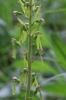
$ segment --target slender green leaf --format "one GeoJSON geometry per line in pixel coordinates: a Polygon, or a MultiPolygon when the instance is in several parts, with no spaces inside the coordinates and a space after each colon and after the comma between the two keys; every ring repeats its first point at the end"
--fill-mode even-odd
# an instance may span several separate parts
{"type": "Polygon", "coordinates": [[[13,95],[15,95],[16,91],[16,85],[15,83],[12,91],[13,95]]]}
{"type": "Polygon", "coordinates": [[[26,31],[22,30],[21,32],[21,36],[20,40],[22,40],[22,43],[26,40],[27,36],[27,35],[26,31]]]}
{"type": "Polygon", "coordinates": [[[66,11],[66,8],[63,8],[59,9],[49,10],[44,12],[45,14],[52,13],[64,12],[66,11]]]}
{"type": "Polygon", "coordinates": [[[32,87],[34,87],[35,79],[35,77],[33,77],[32,80],[32,87]]]}
{"type": "Polygon", "coordinates": [[[64,42],[56,35],[51,35],[52,45],[52,47],[56,55],[58,62],[60,62],[61,66],[65,68],[66,70],[66,44],[64,44],[64,42]]]}
{"type": "Polygon", "coordinates": [[[35,10],[36,6],[35,8],[35,0],[32,0],[32,5],[33,5],[32,9],[35,10]]]}
{"type": "Polygon", "coordinates": [[[38,35],[36,39],[37,50],[38,49],[42,49],[42,47],[40,37],[42,35],[38,35]]]}
{"type": "Polygon", "coordinates": [[[20,78],[19,85],[20,83],[20,87],[22,85],[24,76],[24,73],[23,73],[20,78]]]}
{"type": "Polygon", "coordinates": [[[30,16],[30,9],[28,5],[26,8],[25,6],[25,15],[28,19],[30,16]]]}
{"type": "Polygon", "coordinates": [[[38,19],[40,19],[40,12],[42,4],[40,4],[35,14],[35,21],[38,19]]]}
{"type": "Polygon", "coordinates": [[[15,48],[13,49],[12,58],[16,59],[16,49],[15,48]]]}
{"type": "Polygon", "coordinates": [[[60,83],[62,82],[58,83],[56,81],[56,83],[43,86],[44,91],[49,92],[47,93],[51,93],[58,96],[66,96],[66,87],[65,89],[66,85],[65,80],[64,82],[60,83]]]}
{"type": "Polygon", "coordinates": [[[44,100],[42,96],[42,93],[40,91],[40,100],[44,100]]]}
{"type": "Polygon", "coordinates": [[[17,17],[17,21],[18,20],[20,24],[24,25],[24,23],[21,19],[17,17]]]}
{"type": "Polygon", "coordinates": [[[31,34],[31,36],[33,36],[39,28],[40,26],[40,24],[38,24],[35,28],[35,30],[34,28],[31,34]]]}
{"type": "Polygon", "coordinates": [[[35,82],[36,88],[38,86],[38,82],[35,76],[35,82]]]}
{"type": "Polygon", "coordinates": [[[19,83],[21,87],[22,84],[26,84],[26,73],[22,73],[21,77],[20,78],[20,83],[19,83]]]}
{"type": "Polygon", "coordinates": [[[26,57],[26,55],[24,55],[24,66],[27,67],[28,67],[28,63],[26,57]]]}
{"type": "Polygon", "coordinates": [[[43,29],[45,28],[40,27],[40,29],[39,29],[42,34],[41,33],[41,38],[42,46],[47,47],[47,48],[51,46],[50,37],[50,35],[46,33],[47,32],[43,29]]]}
{"type": "Polygon", "coordinates": [[[25,13],[25,10],[24,3],[20,0],[17,1],[19,2],[24,13],[25,13]]]}

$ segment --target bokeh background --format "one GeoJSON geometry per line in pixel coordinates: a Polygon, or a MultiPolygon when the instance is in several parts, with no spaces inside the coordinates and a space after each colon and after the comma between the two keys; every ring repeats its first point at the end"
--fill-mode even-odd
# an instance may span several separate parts
{"type": "MultiPolygon", "coordinates": [[[[33,63],[33,68],[32,66],[33,71],[38,72],[38,81],[41,86],[41,91],[43,95],[44,100],[66,100],[66,0],[44,0],[43,3],[41,14],[41,18],[42,16],[45,20],[46,24],[41,27],[40,30],[42,33],[42,38],[41,38],[43,46],[44,52],[43,58],[44,62],[44,64],[42,67],[41,61],[35,61],[35,63],[33,63]]],[[[18,0],[0,0],[0,100],[22,100],[24,96],[24,92],[17,84],[16,89],[16,95],[13,96],[12,94],[13,84],[12,80],[12,76],[15,76],[19,78],[20,74],[20,69],[23,68],[22,54],[22,50],[21,49],[17,47],[17,56],[16,60],[12,59],[12,50],[13,50],[11,42],[11,38],[13,37],[17,39],[19,38],[20,30],[17,25],[18,21],[17,20],[13,15],[12,12],[15,10],[21,11],[21,8],[17,1],[18,0]]],[[[39,96],[38,93],[35,99],[35,100],[39,100],[39,96]]],[[[33,51],[35,52],[35,48],[33,51]]],[[[37,60],[39,58],[38,56],[37,60]]]]}

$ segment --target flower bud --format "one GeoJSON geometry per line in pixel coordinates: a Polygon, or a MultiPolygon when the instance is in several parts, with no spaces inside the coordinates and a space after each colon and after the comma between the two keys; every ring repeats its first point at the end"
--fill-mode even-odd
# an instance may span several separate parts
{"type": "Polygon", "coordinates": [[[29,26],[29,23],[25,23],[25,25],[29,26]]]}
{"type": "Polygon", "coordinates": [[[33,77],[36,75],[35,72],[32,72],[31,76],[32,74],[32,78],[33,77]]]}
{"type": "Polygon", "coordinates": [[[12,79],[13,81],[19,83],[19,79],[16,79],[18,78],[13,76],[12,79]]]}
{"type": "Polygon", "coordinates": [[[45,23],[45,20],[42,18],[35,21],[35,22],[43,24],[45,23]]]}
{"type": "Polygon", "coordinates": [[[38,73],[33,72],[31,73],[32,77],[34,77],[38,75],[38,73]]]}
{"type": "Polygon", "coordinates": [[[13,11],[13,13],[15,16],[20,15],[22,15],[22,13],[17,11],[13,11]]]}
{"type": "Polygon", "coordinates": [[[12,80],[17,80],[17,77],[14,77],[13,75],[12,80]]]}
{"type": "Polygon", "coordinates": [[[28,72],[28,70],[29,69],[25,68],[23,69],[24,73],[28,72]]]}
{"type": "Polygon", "coordinates": [[[25,5],[28,6],[30,5],[29,2],[26,2],[25,5]]]}
{"type": "Polygon", "coordinates": [[[40,21],[43,25],[45,22],[46,21],[42,18],[41,17],[40,21]]]}

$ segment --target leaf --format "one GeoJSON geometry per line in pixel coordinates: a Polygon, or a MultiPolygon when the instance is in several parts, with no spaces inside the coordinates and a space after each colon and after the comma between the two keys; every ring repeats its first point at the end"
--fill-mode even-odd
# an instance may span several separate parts
{"type": "Polygon", "coordinates": [[[32,80],[32,87],[34,87],[35,79],[35,77],[33,77],[32,80]]]}
{"type": "Polygon", "coordinates": [[[16,84],[14,84],[14,87],[12,91],[12,94],[15,95],[16,91],[16,84]]]}
{"type": "Polygon", "coordinates": [[[26,57],[26,55],[24,55],[24,66],[27,67],[28,67],[28,63],[26,57]]]}
{"type": "Polygon", "coordinates": [[[41,39],[39,43],[40,49],[42,49],[41,39]]]}
{"type": "Polygon", "coordinates": [[[26,39],[27,37],[27,33],[23,30],[22,32],[21,30],[21,39],[19,40],[22,40],[22,44],[26,39]]]}
{"type": "Polygon", "coordinates": [[[20,24],[24,25],[24,23],[21,19],[17,17],[17,21],[18,20],[20,24]]]}
{"type": "Polygon", "coordinates": [[[16,59],[16,49],[15,48],[13,49],[12,58],[16,59]]]}
{"type": "Polygon", "coordinates": [[[66,8],[61,8],[59,9],[49,10],[44,12],[44,14],[56,13],[61,12],[65,12],[66,10],[66,8]]]}
{"type": "Polygon", "coordinates": [[[66,68],[66,44],[64,44],[64,42],[56,35],[51,35],[52,45],[52,47],[56,55],[58,61],[65,70],[66,68]]]}
{"type": "Polygon", "coordinates": [[[21,85],[26,83],[26,73],[23,73],[20,78],[20,84],[19,82],[20,86],[21,86],[21,85]]]}
{"type": "Polygon", "coordinates": [[[38,19],[40,19],[40,12],[42,4],[40,4],[35,14],[35,21],[38,19]]]}
{"type": "Polygon", "coordinates": [[[24,4],[21,0],[18,0],[24,13],[25,13],[25,9],[24,4]]]}
{"type": "Polygon", "coordinates": [[[43,46],[48,48],[49,47],[51,46],[50,39],[50,35],[45,32],[44,28],[40,27],[40,29],[39,29],[42,34],[41,33],[41,38],[42,44],[43,46]]]}
{"type": "Polygon", "coordinates": [[[26,81],[26,73],[24,75],[23,82],[25,85],[26,81]]]}
{"type": "Polygon", "coordinates": [[[43,100],[44,100],[41,93],[40,91],[40,99],[43,100]]]}
{"type": "Polygon", "coordinates": [[[40,24],[38,24],[33,31],[32,30],[31,36],[34,35],[39,28],[40,24]]]}
{"type": "Polygon", "coordinates": [[[54,81],[54,84],[48,84],[42,87],[43,90],[49,93],[51,93],[56,96],[56,95],[59,96],[66,96],[66,87],[65,89],[66,85],[65,81],[61,80],[62,82],[63,83],[59,82],[60,83],[56,82],[56,84],[54,81]]]}
{"type": "Polygon", "coordinates": [[[26,6],[25,9],[25,15],[28,19],[30,16],[30,11],[29,6],[26,6]]]}
{"type": "Polygon", "coordinates": [[[38,86],[38,82],[35,76],[35,82],[36,88],[38,86]]]}
{"type": "Polygon", "coordinates": [[[36,6],[35,8],[35,0],[32,0],[32,5],[33,5],[32,9],[35,10],[36,6]]]}
{"type": "Polygon", "coordinates": [[[39,43],[40,45],[40,40],[39,36],[37,36],[36,41],[37,49],[41,48],[40,47],[40,46],[39,43]]]}
{"type": "Polygon", "coordinates": [[[20,78],[19,85],[20,83],[20,87],[22,85],[24,76],[24,73],[23,73],[20,78]]]}
{"type": "Polygon", "coordinates": [[[42,35],[38,35],[36,39],[37,50],[38,49],[42,49],[42,47],[40,37],[42,35]]]}
{"type": "Polygon", "coordinates": [[[46,72],[53,73],[54,74],[58,74],[57,70],[54,69],[52,65],[51,67],[47,62],[46,64],[45,60],[43,65],[42,66],[41,61],[34,61],[32,64],[32,66],[33,70],[45,73],[46,72]]]}

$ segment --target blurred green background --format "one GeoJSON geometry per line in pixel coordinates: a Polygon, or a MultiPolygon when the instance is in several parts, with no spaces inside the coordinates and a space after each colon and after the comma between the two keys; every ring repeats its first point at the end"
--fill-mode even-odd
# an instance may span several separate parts
{"type": "MultiPolygon", "coordinates": [[[[41,87],[41,91],[43,95],[44,100],[66,100],[66,0],[44,0],[43,3],[41,14],[41,18],[42,16],[45,20],[46,24],[41,27],[40,30],[42,33],[42,41],[44,52],[43,58],[44,62],[44,64],[42,67],[41,61],[36,60],[32,65],[33,72],[34,71],[39,73],[38,77],[38,81],[42,88],[41,87]]],[[[14,97],[12,94],[13,84],[12,80],[12,76],[15,76],[19,78],[20,74],[20,69],[24,67],[22,59],[22,50],[19,48],[17,48],[17,56],[16,60],[12,59],[12,56],[11,58],[13,47],[12,49],[11,38],[13,37],[17,39],[19,38],[20,30],[17,25],[17,23],[18,23],[16,19],[13,15],[12,12],[15,10],[21,11],[21,8],[17,1],[18,0],[0,0],[0,100],[24,100],[24,92],[17,84],[16,94],[14,97]]],[[[39,96],[38,93],[35,100],[39,100],[39,96]]],[[[39,58],[38,56],[37,60],[39,58]]],[[[35,51],[34,49],[33,51],[35,51]]]]}

